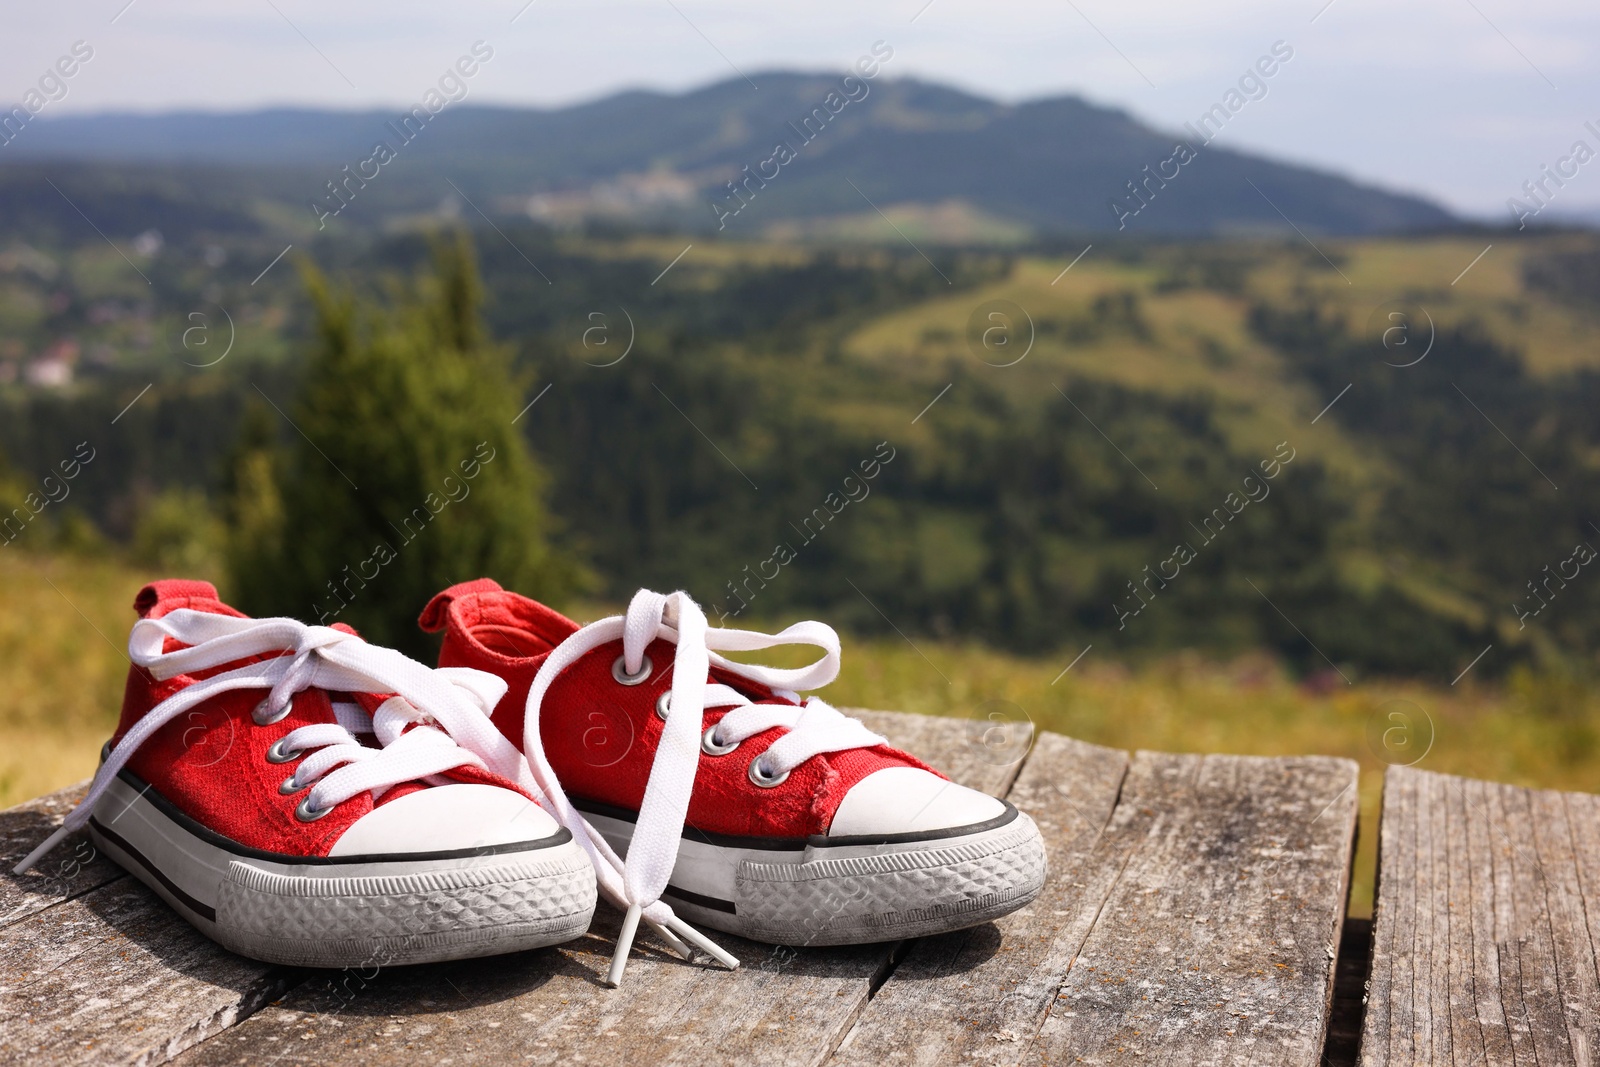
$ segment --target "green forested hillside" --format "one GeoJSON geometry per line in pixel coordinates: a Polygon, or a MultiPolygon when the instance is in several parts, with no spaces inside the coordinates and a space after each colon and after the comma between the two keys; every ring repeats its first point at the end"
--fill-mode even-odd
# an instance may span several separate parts
{"type": "MultiPolygon", "coordinates": [[[[517,422],[548,469],[564,547],[588,563],[599,596],[620,597],[639,584],[686,587],[728,622],[816,612],[855,630],[971,639],[1014,651],[1095,650],[1129,658],[1192,646],[1222,655],[1266,647],[1306,672],[1420,675],[1446,684],[1467,666],[1491,676],[1528,662],[1580,673],[1591,660],[1600,595],[1580,544],[1600,542],[1585,506],[1597,488],[1600,382],[1586,338],[1600,313],[1600,243],[1584,235],[1504,236],[1460,278],[1488,237],[1343,241],[1152,243],[1005,251],[738,243],[598,231],[562,235],[524,225],[478,233],[493,333],[511,346],[524,387],[517,422]]],[[[0,246],[0,370],[8,495],[18,501],[83,440],[97,457],[14,543],[17,550],[98,534],[124,541],[183,537],[181,486],[209,491],[214,506],[236,481],[239,427],[250,424],[285,449],[301,440],[286,419],[306,371],[310,325],[295,262],[303,254],[358,290],[383,291],[425,261],[424,237],[402,233],[302,244],[253,284],[282,245],[246,234],[177,238],[145,253],[89,241],[0,246]],[[235,346],[220,363],[198,340],[222,342],[226,320],[235,346]],[[50,361],[69,367],[71,382],[40,375],[50,361]],[[94,525],[58,522],[76,509],[94,525]]]]}

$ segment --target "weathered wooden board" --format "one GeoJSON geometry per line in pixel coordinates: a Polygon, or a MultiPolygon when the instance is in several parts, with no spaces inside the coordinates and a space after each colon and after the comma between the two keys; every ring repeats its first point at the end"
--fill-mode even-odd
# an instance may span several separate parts
{"type": "Polygon", "coordinates": [[[1320,1063],[1355,837],[1358,769],[1353,761],[1316,757],[1277,759],[1136,753],[1116,809],[1090,861],[1119,871],[1035,1041],[1017,1057],[1052,1063],[1225,1065],[1255,1063],[1286,1067],[1320,1063]]]}
{"type": "Polygon", "coordinates": [[[0,812],[0,929],[57,903],[79,896],[124,875],[120,868],[96,852],[86,836],[76,834],[61,844],[25,875],[13,875],[12,868],[60,825],[62,820],[87,790],[87,781],[0,812]]]}
{"type": "MultiPolygon", "coordinates": [[[[718,935],[746,964],[738,973],[684,963],[662,952],[637,949],[621,991],[602,984],[618,917],[603,907],[592,933],[573,944],[519,955],[425,967],[291,973],[232,956],[205,940],[116,867],[68,843],[45,871],[0,885],[0,1059],[208,1064],[433,1061],[748,1063],[1137,1062],[1315,1064],[1321,1048],[1356,815],[1354,764],[1318,758],[1280,760],[1122,753],[1043,734],[1030,755],[1028,726],[859,711],[870,726],[971,785],[1010,799],[1033,814],[1046,834],[1052,876],[1041,899],[1014,915],[968,932],[903,944],[805,950],[758,945],[718,935]]],[[[55,825],[72,798],[60,793],[0,815],[0,851],[14,861],[55,825]]],[[[1566,844],[1572,899],[1600,876],[1600,825],[1566,844]]],[[[1550,934],[1551,958],[1590,949],[1586,938],[1550,934]]],[[[1529,948],[1518,972],[1537,985],[1544,958],[1529,948]]]]}
{"type": "Polygon", "coordinates": [[[955,781],[998,797],[1005,797],[1029,753],[1034,737],[1032,724],[1026,721],[996,723],[989,720],[967,720],[845,707],[844,712],[855,717],[905,751],[917,755],[955,781]]]}
{"type": "Polygon", "coordinates": [[[1390,768],[1385,778],[1372,961],[1360,1061],[1365,1066],[1538,1064],[1542,1067],[1593,1067],[1600,1055],[1600,796],[1538,791],[1404,768],[1390,768]]]}
{"type": "Polygon", "coordinates": [[[0,932],[0,999],[6,1007],[0,1021],[0,1059],[31,1063],[72,1062],[161,1063],[187,1047],[247,1016],[299,979],[287,972],[221,951],[131,878],[123,878],[81,897],[56,906],[0,932]]]}
{"type": "MultiPolygon", "coordinates": [[[[182,1065],[277,1062],[278,1067],[320,1063],[377,1064],[413,1057],[478,1062],[562,1063],[818,1064],[834,1050],[890,966],[892,946],[800,950],[759,945],[714,933],[745,965],[736,973],[685,963],[663,953],[635,952],[620,991],[602,984],[618,924],[615,911],[603,905],[593,932],[576,943],[536,952],[448,965],[319,976],[273,1006],[181,1057],[182,1065]]],[[[872,727],[973,787],[1004,794],[1025,746],[1007,763],[966,722],[873,712],[864,716],[872,727]]]]}
{"type": "Polygon", "coordinates": [[[10,873],[11,866],[58,825],[83,788],[77,787],[0,813],[0,842],[5,870],[0,896],[0,912],[7,920],[0,928],[0,1061],[33,1063],[86,1062],[158,1063],[251,1012],[298,979],[285,972],[226,953],[190,927],[155,896],[103,857],[96,857],[86,839],[71,838],[21,878],[10,873]]]}
{"type": "Polygon", "coordinates": [[[843,1064],[928,1064],[1005,1062],[1019,1055],[1036,1034],[1119,869],[1099,861],[1094,852],[1115,806],[1128,762],[1127,754],[1046,733],[1039,738],[1008,798],[1035,818],[1046,840],[1049,876],[1044,892],[1031,906],[987,926],[914,942],[842,1044],[834,1061],[843,1064]]]}

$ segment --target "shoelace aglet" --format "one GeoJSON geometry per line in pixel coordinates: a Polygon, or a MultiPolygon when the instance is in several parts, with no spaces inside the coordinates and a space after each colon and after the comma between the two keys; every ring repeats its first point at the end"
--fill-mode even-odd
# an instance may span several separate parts
{"type": "Polygon", "coordinates": [[[607,985],[612,988],[620,987],[621,980],[642,914],[642,908],[636,904],[631,904],[626,911],[611,962],[607,978],[607,985]]]}
{"type": "Polygon", "coordinates": [[[712,957],[729,970],[737,970],[740,966],[740,961],[714,942],[675,916],[665,924],[670,930],[681,938],[712,957]]]}
{"type": "Polygon", "coordinates": [[[680,939],[664,925],[645,917],[642,921],[648,926],[668,945],[669,949],[687,961],[692,961],[695,953],[694,949],[680,939]]]}
{"type": "MultiPolygon", "coordinates": [[[[674,951],[688,960],[693,958],[694,953],[690,946],[706,953],[730,971],[740,968],[740,961],[718,945],[675,916],[662,925],[645,918],[646,923],[658,932],[674,951]]],[[[619,988],[628,957],[631,951],[643,913],[640,905],[630,905],[625,913],[608,973],[607,985],[612,988],[619,988]]]]}
{"type": "Polygon", "coordinates": [[[13,874],[20,875],[28,870],[72,832],[72,828],[63,824],[13,868],[13,874]]]}

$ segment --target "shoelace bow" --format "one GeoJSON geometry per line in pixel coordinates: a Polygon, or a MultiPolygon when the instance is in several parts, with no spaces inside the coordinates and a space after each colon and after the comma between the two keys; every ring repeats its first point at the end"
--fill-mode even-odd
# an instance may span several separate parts
{"type": "Polygon", "coordinates": [[[287,653],[191,683],[147,712],[109,753],[85,796],[57,829],[13,870],[22,874],[64,838],[87,822],[96,804],[134,753],[159,729],[212,696],[239,689],[270,689],[253,717],[263,725],[283,717],[295,693],[313,687],[335,692],[395,693],[371,718],[381,749],[362,745],[341,722],[314,724],[294,729],[278,743],[283,754],[315,751],[300,761],[291,778],[297,788],[310,788],[302,803],[311,818],[366,790],[376,799],[394,785],[432,777],[467,764],[487,769],[532,790],[533,785],[521,753],[492,725],[489,715],[506,690],[506,683],[495,675],[463,668],[430,668],[394,650],[375,646],[350,633],[284,618],[244,619],[181,608],[160,619],[142,619],[134,625],[129,642],[129,658],[161,680],[271,653],[287,653]],[[190,647],[163,652],[168,637],[190,647]]]}
{"type": "Polygon", "coordinates": [[[701,609],[683,591],[666,595],[642,589],[633,598],[625,614],[586,625],[554,648],[535,676],[526,705],[524,745],[532,773],[555,816],[591,856],[601,892],[626,912],[608,975],[609,985],[618,986],[641,918],[686,959],[692,955],[685,940],[732,969],[739,961],[673,914],[660,899],[674,868],[703,745],[725,754],[747,739],[779,726],[789,731],[750,761],[748,773],[757,785],[777,785],[795,768],[817,755],[886,743],[885,739],[813,696],[802,705],[756,703],[730,686],[708,681],[712,664],[793,700],[799,691],[820,688],[837,678],[840,661],[840,639],[831,627],[816,621],[799,622],[776,634],[710,627],[701,609]],[[633,678],[642,675],[646,647],[658,637],[675,643],[670,701],[626,861],[583,818],[565,794],[543,751],[539,721],[543,698],[556,676],[589,652],[620,637],[623,642],[622,671],[633,678]],[[751,651],[791,644],[813,645],[825,651],[823,657],[806,667],[784,669],[735,663],[712,651],[751,651]],[[713,729],[702,731],[705,710],[732,706],[713,729]]]}

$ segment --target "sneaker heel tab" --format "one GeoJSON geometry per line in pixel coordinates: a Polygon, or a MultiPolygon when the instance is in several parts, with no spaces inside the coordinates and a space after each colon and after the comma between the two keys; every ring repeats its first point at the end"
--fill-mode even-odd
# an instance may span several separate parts
{"type": "Polygon", "coordinates": [[[215,586],[208,582],[189,580],[169,580],[152,582],[140,590],[133,604],[134,609],[141,618],[147,617],[157,604],[164,601],[193,599],[215,601],[220,600],[215,586]]]}
{"type": "Polygon", "coordinates": [[[503,588],[491,578],[481,578],[475,580],[456,584],[435,595],[423,610],[418,620],[419,625],[422,630],[429,633],[435,633],[445,628],[447,610],[451,602],[461,597],[474,594],[504,592],[503,588]]]}

